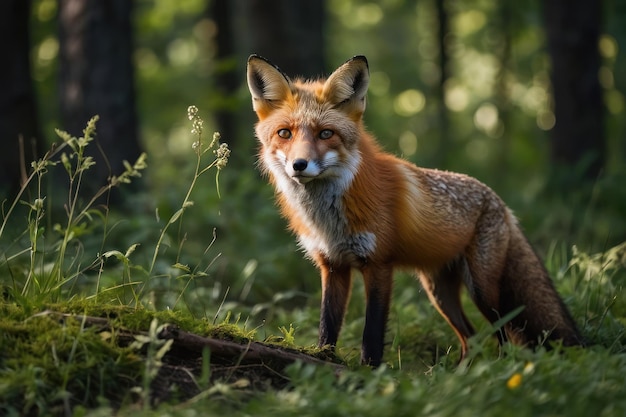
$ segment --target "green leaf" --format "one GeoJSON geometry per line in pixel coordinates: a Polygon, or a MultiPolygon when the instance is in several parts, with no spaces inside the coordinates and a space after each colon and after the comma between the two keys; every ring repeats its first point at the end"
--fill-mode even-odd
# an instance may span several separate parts
{"type": "Polygon", "coordinates": [[[177,262],[173,265],[172,266],[172,267],[183,271],[187,273],[191,273],[191,270],[189,266],[177,262]]]}
{"type": "Polygon", "coordinates": [[[112,250],[104,253],[103,255],[105,258],[109,258],[113,256],[119,260],[122,261],[128,261],[128,258],[118,250],[112,250]]]}
{"type": "Polygon", "coordinates": [[[131,245],[127,250],[125,254],[126,259],[127,258],[131,257],[130,256],[140,244],[136,244],[138,243],[131,245]]]}

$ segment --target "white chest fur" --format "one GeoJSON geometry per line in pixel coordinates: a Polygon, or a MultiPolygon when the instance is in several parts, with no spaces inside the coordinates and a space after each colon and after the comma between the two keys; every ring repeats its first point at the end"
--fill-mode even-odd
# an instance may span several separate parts
{"type": "Polygon", "coordinates": [[[343,187],[337,182],[330,179],[315,180],[307,184],[300,184],[285,178],[277,184],[306,227],[309,233],[298,235],[299,243],[309,256],[320,252],[333,263],[340,264],[348,264],[355,267],[362,266],[374,251],[376,246],[376,236],[370,232],[363,232],[351,233],[342,199],[343,187]]]}

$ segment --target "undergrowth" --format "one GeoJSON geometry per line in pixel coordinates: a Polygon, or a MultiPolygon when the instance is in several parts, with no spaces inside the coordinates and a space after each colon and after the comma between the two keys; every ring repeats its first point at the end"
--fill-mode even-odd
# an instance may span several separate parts
{"type": "MultiPolygon", "coordinates": [[[[454,334],[427,301],[414,277],[404,274],[397,275],[387,337],[385,365],[375,370],[358,366],[364,307],[363,287],[357,280],[336,355],[349,366],[340,375],[330,368],[294,364],[281,377],[290,382],[286,388],[257,390],[245,379],[211,380],[208,353],[202,360],[202,374],[193,377],[201,392],[194,398],[157,405],[150,402],[151,384],[172,344],[155,337],[163,323],[172,324],[195,334],[247,343],[257,339],[324,355],[315,348],[319,310],[316,297],[303,297],[300,282],[292,282],[293,290],[267,294],[268,301],[248,305],[246,301],[254,283],[255,260],[240,260],[245,265],[236,295],[214,277],[219,253],[215,249],[216,235],[209,233],[200,257],[191,259],[184,251],[189,242],[182,220],[194,206],[194,192],[202,175],[223,169],[231,152],[216,133],[208,143],[203,140],[203,124],[194,105],[187,110],[192,127],[195,168],[181,203],[161,220],[158,210],[153,221],[142,217],[126,219],[98,203],[113,189],[140,177],[148,164],[144,154],[92,196],[82,197],[83,184],[93,161],[85,152],[96,134],[97,117],[89,121],[81,138],[57,131],[64,143],[31,165],[31,174],[15,200],[4,203],[0,239],[0,415],[217,415],[352,416],[356,415],[511,416],[609,416],[626,414],[626,389],[622,381],[626,366],[626,299],[622,294],[626,279],[626,242],[594,255],[556,243],[546,257],[547,267],[590,346],[578,348],[533,351],[509,345],[499,347],[493,337],[494,328],[485,321],[467,298],[463,298],[469,317],[480,331],[471,341],[470,359],[458,364],[459,351],[454,334]],[[67,174],[69,189],[63,219],[51,219],[49,196],[44,195],[44,180],[52,169],[61,169],[67,174]],[[116,328],[144,332],[125,347],[117,343],[116,328]],[[115,237],[131,228],[148,229],[143,238],[131,242],[115,237]],[[107,318],[110,328],[85,325],[87,316],[107,318]],[[22,219],[26,220],[22,231],[10,233],[22,219]]],[[[264,234],[262,226],[249,233],[264,234]]]]}
{"type": "MultiPolygon", "coordinates": [[[[217,173],[215,179],[218,188],[219,172],[226,166],[230,152],[226,144],[219,142],[220,136],[217,132],[207,144],[203,139],[203,123],[195,106],[189,106],[188,114],[195,140],[192,145],[197,159],[192,181],[180,206],[161,227],[150,262],[144,265],[133,264],[132,257],[140,242],[133,243],[124,250],[106,250],[107,240],[115,226],[109,223],[109,209],[98,204],[103,196],[106,200],[112,189],[131,182],[147,167],[147,156],[143,153],[134,164],[124,161],[125,172],[110,177],[107,184],[86,199],[82,192],[89,170],[96,162],[85,152],[96,136],[97,115],[89,121],[80,138],[60,130],[56,132],[63,143],[31,165],[31,173],[12,203],[3,202],[3,218],[0,227],[0,285],[2,297],[0,307],[0,410],[3,415],[70,414],[76,404],[94,408],[104,401],[117,407],[133,398],[129,394],[136,393],[140,403],[148,405],[150,378],[154,377],[158,357],[167,351],[166,345],[153,352],[150,348],[157,342],[155,338],[123,348],[116,345],[114,334],[85,326],[78,320],[57,317],[58,313],[71,313],[81,317],[92,315],[109,318],[112,325],[132,330],[153,329],[158,319],[207,336],[229,335],[232,340],[249,341],[255,333],[230,322],[229,316],[220,323],[197,320],[176,310],[154,311],[150,308],[152,298],[151,281],[164,275],[185,283],[179,297],[184,293],[190,281],[207,276],[212,260],[191,267],[176,261],[163,272],[156,264],[163,255],[170,227],[180,223],[186,210],[193,206],[191,194],[201,176],[213,168],[217,173]],[[52,219],[50,205],[43,194],[45,177],[57,167],[65,171],[69,186],[63,219],[52,219]],[[26,229],[9,238],[10,228],[21,207],[25,207],[26,229]],[[103,233],[94,253],[85,253],[85,241],[95,230],[103,233]],[[149,347],[147,358],[143,361],[136,352],[145,345],[149,347]],[[208,165],[203,158],[210,150],[215,157],[208,165]],[[30,201],[23,200],[33,189],[35,197],[30,201]]],[[[179,254],[183,248],[184,238],[178,247],[179,254]]]]}

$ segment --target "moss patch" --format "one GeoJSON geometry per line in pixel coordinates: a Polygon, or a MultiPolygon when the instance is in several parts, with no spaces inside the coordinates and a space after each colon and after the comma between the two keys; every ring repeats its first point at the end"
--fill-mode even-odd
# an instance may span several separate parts
{"type": "Polygon", "coordinates": [[[24,415],[36,415],[55,414],[73,409],[74,405],[81,404],[91,407],[106,401],[117,406],[127,400],[131,387],[135,385],[142,368],[142,359],[130,349],[117,346],[114,337],[101,333],[96,329],[83,326],[81,322],[72,318],[61,319],[48,315],[36,315],[26,318],[15,305],[0,305],[0,393],[2,414],[18,413],[24,415]]]}

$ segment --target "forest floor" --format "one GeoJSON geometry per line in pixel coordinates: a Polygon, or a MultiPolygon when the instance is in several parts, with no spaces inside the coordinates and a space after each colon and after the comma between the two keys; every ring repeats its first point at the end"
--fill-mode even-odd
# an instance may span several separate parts
{"type": "MultiPolygon", "coordinates": [[[[239,325],[228,320],[216,326],[175,311],[158,312],[117,306],[105,306],[77,300],[48,306],[40,311],[25,309],[6,299],[0,306],[0,415],[222,415],[225,411],[232,415],[356,415],[519,416],[561,415],[574,416],[617,416],[626,413],[626,388],[623,383],[626,361],[624,318],[605,314],[603,329],[584,328],[585,337],[597,341],[591,347],[533,351],[509,345],[499,349],[493,337],[483,333],[472,339],[471,358],[459,364],[456,349],[432,345],[421,350],[417,358],[406,355],[404,361],[392,359],[396,352],[388,352],[387,363],[378,369],[358,366],[354,355],[341,348],[338,355],[312,347],[295,347],[290,330],[266,343],[257,342],[239,325]]],[[[414,327],[407,323],[406,338],[414,327]]]]}

